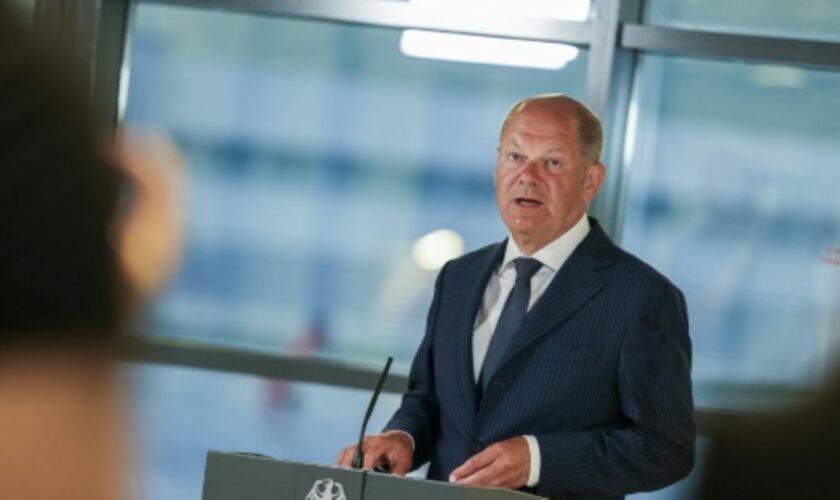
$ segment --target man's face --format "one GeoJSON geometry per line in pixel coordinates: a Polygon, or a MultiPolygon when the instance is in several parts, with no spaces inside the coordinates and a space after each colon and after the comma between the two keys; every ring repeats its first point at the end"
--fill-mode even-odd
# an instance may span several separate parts
{"type": "Polygon", "coordinates": [[[503,220],[519,247],[528,254],[532,254],[570,229],[584,214],[589,203],[594,197],[604,177],[604,166],[598,163],[587,164],[581,154],[577,128],[577,120],[569,105],[532,101],[510,119],[500,139],[495,178],[497,203],[503,220]]]}

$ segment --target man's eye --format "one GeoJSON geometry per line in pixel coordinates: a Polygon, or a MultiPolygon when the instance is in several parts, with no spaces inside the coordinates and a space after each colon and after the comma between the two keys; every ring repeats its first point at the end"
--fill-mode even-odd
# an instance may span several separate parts
{"type": "Polygon", "coordinates": [[[549,168],[552,169],[557,169],[561,167],[561,161],[558,159],[548,159],[546,163],[549,168]]]}
{"type": "Polygon", "coordinates": [[[510,152],[509,154],[508,152],[508,159],[511,161],[515,162],[519,162],[522,158],[522,156],[518,153],[514,152],[510,152]]]}

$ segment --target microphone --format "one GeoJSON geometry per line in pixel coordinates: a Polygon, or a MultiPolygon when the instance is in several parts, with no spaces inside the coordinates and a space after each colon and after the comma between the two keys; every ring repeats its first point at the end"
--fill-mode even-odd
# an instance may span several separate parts
{"type": "Polygon", "coordinates": [[[352,464],[353,469],[361,469],[364,461],[364,455],[362,449],[363,440],[365,435],[367,425],[378,398],[388,374],[393,358],[389,356],[373,393],[366,413],[363,422],[358,442],[352,464]]]}

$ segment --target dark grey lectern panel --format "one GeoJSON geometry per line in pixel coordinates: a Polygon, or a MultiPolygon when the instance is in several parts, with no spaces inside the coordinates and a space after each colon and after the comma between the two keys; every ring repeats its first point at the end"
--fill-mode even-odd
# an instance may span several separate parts
{"type": "Polygon", "coordinates": [[[278,492],[291,488],[292,492],[296,489],[297,474],[296,467],[278,467],[276,462],[268,457],[244,454],[226,454],[211,452],[207,455],[202,500],[257,500],[280,499],[278,492]]]}
{"type": "Polygon", "coordinates": [[[374,499],[381,500],[388,499],[413,500],[539,500],[544,498],[507,489],[466,487],[447,483],[411,478],[407,478],[384,474],[368,472],[366,477],[365,486],[365,499],[374,499]]]}
{"type": "Polygon", "coordinates": [[[276,460],[266,456],[244,453],[225,453],[212,451],[208,453],[202,500],[426,500],[540,500],[540,497],[504,489],[466,487],[445,483],[335,467],[276,460]]]}
{"type": "Polygon", "coordinates": [[[289,499],[312,500],[362,500],[363,472],[342,468],[299,463],[274,459],[266,456],[246,453],[234,453],[209,451],[207,458],[202,500],[282,500],[289,499]]]}

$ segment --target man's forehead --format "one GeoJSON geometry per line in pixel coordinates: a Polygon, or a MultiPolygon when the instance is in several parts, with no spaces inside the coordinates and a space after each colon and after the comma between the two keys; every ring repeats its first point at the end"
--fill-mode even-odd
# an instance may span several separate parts
{"type": "Polygon", "coordinates": [[[565,140],[567,136],[559,136],[555,134],[547,135],[535,134],[519,131],[513,127],[503,136],[500,145],[503,147],[513,147],[519,149],[524,149],[524,145],[528,144],[532,144],[536,141],[543,144],[546,153],[554,151],[567,152],[572,148],[565,140]]]}
{"type": "Polygon", "coordinates": [[[515,111],[510,121],[522,121],[524,120],[549,124],[554,124],[562,126],[574,126],[577,122],[577,115],[572,104],[562,101],[537,101],[527,103],[522,107],[515,111]]]}
{"type": "Polygon", "coordinates": [[[576,133],[578,126],[578,117],[571,105],[561,102],[531,102],[513,112],[504,124],[503,133],[510,129],[516,129],[549,134],[555,132],[562,133],[576,133]]]}
{"type": "Polygon", "coordinates": [[[521,144],[525,140],[535,140],[556,141],[563,145],[570,140],[577,140],[577,120],[573,117],[563,117],[552,115],[536,115],[529,113],[517,114],[512,117],[502,133],[501,143],[514,142],[521,144]]]}

